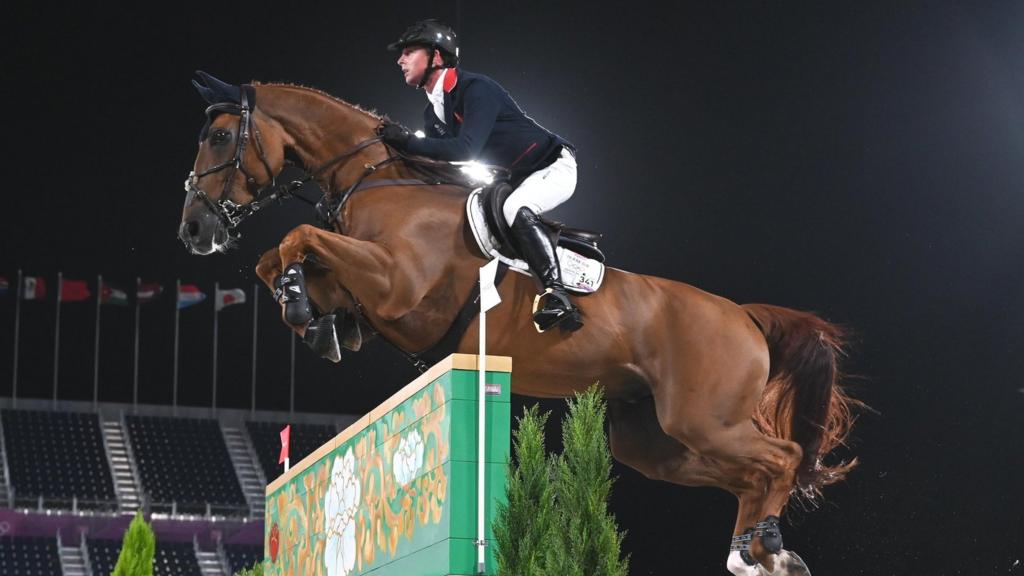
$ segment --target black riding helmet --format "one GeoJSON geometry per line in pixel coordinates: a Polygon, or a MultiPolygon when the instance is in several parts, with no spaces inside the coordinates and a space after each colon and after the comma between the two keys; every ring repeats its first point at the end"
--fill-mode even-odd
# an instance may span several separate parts
{"type": "Polygon", "coordinates": [[[445,67],[457,67],[459,60],[459,51],[457,35],[451,27],[435,19],[429,19],[417,22],[412,25],[400,36],[398,40],[388,45],[388,49],[393,51],[400,50],[412,45],[423,46],[431,49],[431,58],[419,86],[422,87],[430,73],[437,68],[433,64],[432,54],[434,49],[439,50],[445,67]]]}

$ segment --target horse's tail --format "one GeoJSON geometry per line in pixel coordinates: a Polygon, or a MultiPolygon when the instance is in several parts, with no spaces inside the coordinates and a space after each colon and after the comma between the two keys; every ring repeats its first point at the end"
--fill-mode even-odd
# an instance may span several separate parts
{"type": "Polygon", "coordinates": [[[759,326],[768,343],[771,363],[769,379],[754,417],[755,424],[766,434],[796,442],[803,448],[803,457],[797,472],[797,485],[808,495],[812,496],[824,486],[842,480],[849,471],[857,465],[857,459],[826,466],[822,461],[827,454],[844,442],[853,424],[851,407],[863,404],[844,393],[840,383],[841,375],[837,366],[838,356],[844,355],[844,330],[812,313],[763,304],[748,304],[743,307],[759,326]]]}

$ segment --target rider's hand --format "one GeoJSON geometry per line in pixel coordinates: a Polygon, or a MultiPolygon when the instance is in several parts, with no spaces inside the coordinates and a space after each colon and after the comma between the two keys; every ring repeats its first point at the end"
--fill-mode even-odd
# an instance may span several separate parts
{"type": "Polygon", "coordinates": [[[379,134],[386,143],[400,149],[405,148],[411,136],[411,132],[406,128],[400,124],[385,119],[378,130],[379,134]]]}

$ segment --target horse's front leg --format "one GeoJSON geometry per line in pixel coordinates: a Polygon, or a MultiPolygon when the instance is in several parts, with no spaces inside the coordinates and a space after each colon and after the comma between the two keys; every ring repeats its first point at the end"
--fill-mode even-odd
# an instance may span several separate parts
{"type": "Polygon", "coordinates": [[[359,328],[346,317],[342,317],[343,338],[340,344],[335,327],[334,310],[347,308],[350,303],[344,291],[326,268],[317,264],[302,266],[302,282],[297,286],[304,297],[298,307],[301,311],[309,313],[308,317],[294,321],[296,304],[293,299],[284,297],[287,286],[282,283],[285,271],[278,246],[263,253],[256,267],[257,275],[274,294],[281,307],[281,312],[284,323],[320,355],[335,362],[340,361],[340,347],[357,350],[361,343],[359,328]],[[319,312],[319,318],[312,318],[314,310],[319,312]]]}
{"type": "Polygon", "coordinates": [[[263,254],[260,258],[256,266],[256,271],[257,275],[272,292],[275,290],[274,281],[282,272],[281,263],[278,247],[274,247],[263,254]]]}
{"type": "Polygon", "coordinates": [[[285,321],[293,326],[306,325],[304,340],[321,355],[334,361],[339,360],[338,346],[358,351],[362,338],[357,314],[353,314],[358,297],[370,315],[385,321],[400,317],[418,305],[426,290],[426,283],[411,282],[408,271],[416,268],[405,263],[399,264],[388,249],[378,243],[360,240],[303,224],[289,232],[278,246],[277,261],[282,275],[272,283],[282,292],[283,314],[285,321]],[[341,334],[340,343],[335,326],[335,312],[341,310],[341,334]],[[307,302],[313,302],[323,315],[315,319],[307,302]]]}
{"type": "Polygon", "coordinates": [[[414,282],[410,275],[417,267],[406,259],[400,262],[387,247],[375,242],[361,240],[319,229],[309,225],[302,225],[289,232],[279,245],[279,256],[282,267],[286,272],[291,265],[304,262],[311,257],[335,280],[335,284],[346,299],[349,295],[357,297],[375,315],[386,321],[391,321],[401,317],[418,305],[426,293],[429,282],[414,282]]]}

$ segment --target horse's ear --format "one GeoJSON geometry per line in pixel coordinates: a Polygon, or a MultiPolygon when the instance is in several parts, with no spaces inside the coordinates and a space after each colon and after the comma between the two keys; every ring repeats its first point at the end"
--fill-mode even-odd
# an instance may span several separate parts
{"type": "Polygon", "coordinates": [[[202,81],[202,84],[192,79],[192,83],[199,93],[209,104],[214,104],[226,102],[240,103],[241,100],[240,95],[241,89],[239,86],[230,84],[222,81],[203,71],[197,69],[196,73],[202,81]]]}

